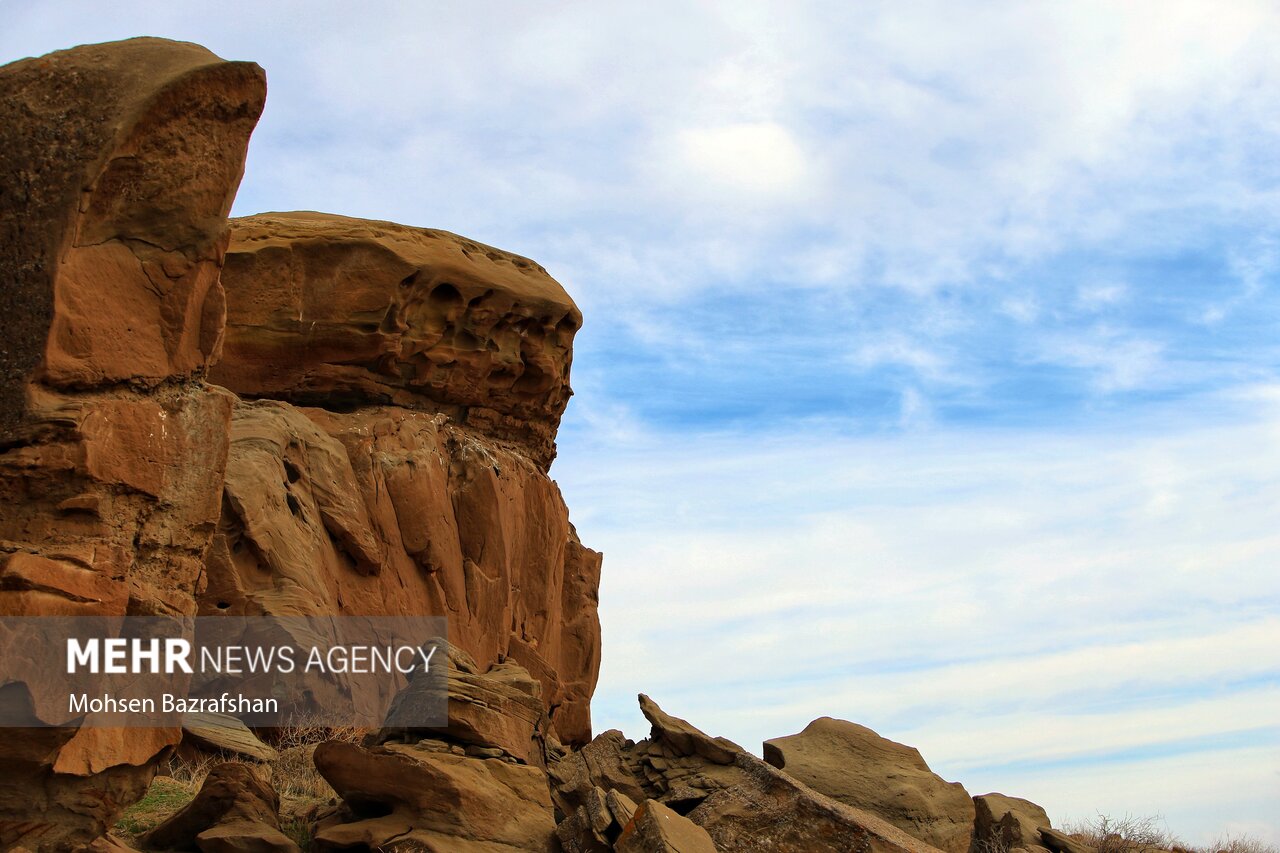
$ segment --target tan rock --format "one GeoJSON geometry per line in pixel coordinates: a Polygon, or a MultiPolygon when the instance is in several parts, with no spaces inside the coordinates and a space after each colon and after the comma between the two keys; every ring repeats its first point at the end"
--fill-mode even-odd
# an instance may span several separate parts
{"type": "Polygon", "coordinates": [[[554,821],[545,773],[537,768],[495,759],[472,758],[407,744],[391,744],[370,748],[330,741],[319,746],[315,753],[316,766],[345,802],[352,815],[349,822],[327,824],[315,834],[315,848],[322,853],[341,850],[390,848],[390,844],[417,845],[426,850],[489,851],[550,851],[554,842],[554,821]]]}
{"type": "Polygon", "coordinates": [[[634,801],[655,800],[705,829],[719,850],[872,850],[887,853],[926,853],[937,849],[907,834],[876,815],[846,805],[816,791],[748,753],[726,739],[709,736],[686,721],[666,713],[649,698],[641,696],[641,708],[653,726],[650,739],[632,744],[618,732],[607,732],[551,768],[555,802],[566,816],[588,803],[593,786],[608,794],[615,791],[634,801]]]}
{"type": "Polygon", "coordinates": [[[683,755],[690,756],[697,755],[715,764],[724,765],[731,764],[737,755],[744,751],[740,746],[722,737],[711,737],[682,719],[667,714],[648,696],[639,694],[640,709],[652,726],[652,737],[669,745],[683,755]]]}
{"type": "Polygon", "coordinates": [[[1096,853],[1096,848],[1066,833],[1044,825],[1039,830],[1039,834],[1044,846],[1055,853],[1096,853]]]}
{"type": "Polygon", "coordinates": [[[606,796],[616,794],[626,798],[617,802],[619,806],[647,799],[648,795],[638,761],[632,754],[636,745],[626,739],[622,732],[613,729],[601,734],[580,749],[573,752],[549,769],[555,802],[564,814],[571,814],[584,803],[596,788],[607,792],[606,796]]]}
{"type": "Polygon", "coordinates": [[[473,659],[460,649],[449,648],[446,680],[448,725],[442,729],[402,724],[401,720],[421,720],[429,715],[423,706],[439,688],[426,679],[414,681],[396,697],[388,715],[384,736],[405,738],[406,734],[439,736],[448,741],[482,749],[490,748],[527,764],[545,767],[542,741],[548,723],[540,695],[541,687],[522,667],[513,663],[497,664],[482,674],[473,659]],[[424,684],[430,685],[425,691],[420,686],[424,684]]]}
{"type": "Polygon", "coordinates": [[[634,810],[633,816],[623,830],[614,849],[619,853],[716,853],[716,848],[706,830],[654,800],[647,800],[634,810]]]}
{"type": "Polygon", "coordinates": [[[228,291],[228,325],[223,359],[212,373],[213,380],[247,396],[268,396],[301,404],[382,403],[445,412],[460,423],[500,439],[518,442],[545,468],[554,456],[554,432],[568,399],[572,339],[581,324],[581,314],[563,289],[535,262],[446,232],[309,212],[262,214],[235,221],[223,281],[228,291]]]}
{"type": "Polygon", "coordinates": [[[1043,808],[1027,800],[995,793],[974,797],[975,813],[974,848],[988,845],[1010,850],[1020,847],[1027,848],[1033,852],[1042,846],[1039,829],[1051,827],[1050,819],[1043,808]]]}
{"type": "Polygon", "coordinates": [[[846,804],[876,814],[907,833],[949,853],[967,853],[973,839],[974,801],[959,783],[949,783],[932,773],[917,749],[882,738],[871,729],[849,722],[826,717],[811,722],[801,733],[764,742],[764,760],[808,786],[846,804]]]}
{"type": "Polygon", "coordinates": [[[260,761],[271,761],[278,757],[278,752],[263,742],[237,718],[229,715],[209,712],[183,715],[183,747],[191,745],[205,751],[235,755],[260,761]]]}

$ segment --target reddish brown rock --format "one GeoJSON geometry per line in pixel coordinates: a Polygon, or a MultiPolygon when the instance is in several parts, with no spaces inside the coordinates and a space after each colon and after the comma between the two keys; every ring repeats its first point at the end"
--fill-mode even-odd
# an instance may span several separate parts
{"type": "Polygon", "coordinates": [[[518,443],[545,469],[554,455],[554,433],[568,400],[572,340],[581,323],[581,314],[560,285],[535,262],[446,232],[310,212],[260,214],[235,221],[223,281],[228,293],[228,319],[224,356],[212,374],[213,380],[243,395],[272,397],[306,405],[382,403],[449,414],[452,420],[496,438],[518,443]]]}
{"type": "Polygon", "coordinates": [[[384,737],[408,738],[427,735],[470,747],[496,751],[522,763],[545,767],[546,714],[541,699],[541,687],[522,666],[512,663],[497,664],[483,674],[468,654],[458,648],[450,648],[446,685],[448,726],[433,728],[400,725],[400,719],[421,720],[429,715],[430,694],[440,689],[427,679],[416,680],[398,695],[389,712],[384,737]]]}
{"type": "MultiPolygon", "coordinates": [[[[219,514],[231,408],[230,396],[194,382],[217,353],[225,306],[217,275],[226,243],[226,216],[242,172],[246,145],[266,95],[262,70],[250,63],[227,63],[198,46],[149,38],[64,51],[0,67],[0,281],[0,308],[9,320],[0,359],[0,615],[192,614],[207,547],[219,514]]],[[[178,729],[80,729],[12,737],[0,791],[0,842],[39,850],[82,849],[103,833],[115,813],[142,794],[154,771],[153,762],[179,735],[178,729]]],[[[62,722],[67,708],[32,678],[2,688],[46,722],[62,722]]]]}
{"type": "Polygon", "coordinates": [[[210,771],[196,796],[189,803],[140,838],[144,850],[199,850],[205,853],[301,853],[300,848],[279,830],[279,795],[271,784],[266,767],[226,761],[210,771]]]}
{"type": "Polygon", "coordinates": [[[519,664],[539,682],[542,705],[562,741],[578,745],[591,739],[589,702],[598,673],[600,640],[596,607],[601,555],[580,545],[557,486],[518,447],[501,444],[453,423],[447,416],[392,407],[372,407],[344,413],[265,400],[241,403],[235,408],[223,514],[210,553],[202,613],[306,615],[336,613],[448,616],[451,643],[469,653],[482,673],[505,661],[519,664]]]}
{"type": "Polygon", "coordinates": [[[144,37],[124,42],[86,46],[12,63],[0,69],[5,96],[0,107],[0,279],[7,283],[0,295],[0,309],[8,319],[4,345],[0,349],[0,432],[12,431],[23,419],[26,387],[33,377],[51,387],[85,389],[126,381],[147,386],[201,371],[217,351],[225,305],[217,275],[226,243],[226,218],[241,177],[248,140],[266,98],[263,71],[252,63],[225,62],[200,46],[144,37]]]}
{"type": "Polygon", "coordinates": [[[617,841],[614,849],[619,853],[716,853],[717,849],[706,830],[654,800],[647,800],[636,809],[617,841]]]}
{"type": "Polygon", "coordinates": [[[788,775],[845,804],[874,813],[909,834],[949,853],[968,853],[973,837],[974,807],[972,799],[959,783],[949,783],[932,773],[917,749],[882,738],[869,728],[845,721],[826,717],[813,721],[799,734],[764,742],[764,759],[788,775]]]}

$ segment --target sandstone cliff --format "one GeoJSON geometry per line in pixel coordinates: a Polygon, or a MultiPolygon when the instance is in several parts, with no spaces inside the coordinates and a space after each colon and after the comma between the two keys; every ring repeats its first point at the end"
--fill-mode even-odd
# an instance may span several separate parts
{"type": "MultiPolygon", "coordinates": [[[[446,233],[316,214],[275,214],[227,222],[265,92],[264,73],[253,63],[225,62],[198,46],[152,38],[67,50],[0,68],[0,305],[11,322],[0,357],[0,616],[101,614],[448,615],[451,643],[473,655],[477,673],[503,665],[531,673],[539,741],[584,743],[591,738],[589,704],[600,660],[596,602],[601,557],[580,544],[555,483],[548,476],[557,425],[568,400],[572,340],[582,317],[563,289],[534,262],[446,233]]],[[[0,742],[0,846],[78,850],[100,836],[121,808],[140,796],[180,729],[26,729],[0,742]]],[[[38,683],[0,684],[5,702],[31,705],[32,724],[65,721],[38,683]]]]}
{"type": "MultiPolygon", "coordinates": [[[[140,38],[118,44],[76,48],[0,68],[0,308],[11,322],[0,356],[0,615],[194,613],[208,544],[218,522],[232,395],[204,386],[199,377],[218,351],[225,307],[218,275],[226,245],[225,220],[241,176],[248,139],[264,104],[266,80],[256,64],[223,61],[199,46],[140,38]]],[[[179,738],[178,730],[61,729],[0,738],[0,845],[28,838],[36,845],[74,844],[101,834],[117,811],[145,791],[157,755],[179,738]]],[[[0,688],[12,702],[24,689],[13,684],[0,688]]],[[[39,714],[52,697],[33,696],[39,714]]]]}

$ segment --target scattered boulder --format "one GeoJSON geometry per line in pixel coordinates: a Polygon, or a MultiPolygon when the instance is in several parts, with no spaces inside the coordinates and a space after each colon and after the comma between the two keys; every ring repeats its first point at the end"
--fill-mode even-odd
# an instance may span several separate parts
{"type": "Polygon", "coordinates": [[[1096,853],[1096,848],[1077,839],[1059,830],[1044,826],[1039,829],[1039,834],[1044,846],[1055,853],[1096,853]]]}
{"type": "Polygon", "coordinates": [[[139,841],[146,850],[198,850],[208,853],[300,853],[302,849],[279,830],[279,796],[270,783],[269,771],[264,767],[235,762],[226,762],[213,768],[193,800],[169,818],[143,835],[139,841]]]}
{"type": "Polygon", "coordinates": [[[980,853],[984,849],[1011,850],[1022,848],[1035,853],[1044,853],[1040,828],[1051,828],[1051,822],[1044,809],[1030,801],[997,793],[974,797],[975,815],[974,850],[980,853]]]}
{"type": "Polygon", "coordinates": [[[617,732],[607,732],[551,768],[555,802],[571,825],[564,834],[581,838],[580,828],[598,814],[600,794],[616,791],[634,802],[655,801],[706,830],[718,850],[835,850],[866,849],[890,853],[934,851],[933,847],[908,835],[874,814],[847,806],[814,790],[739,748],[729,740],[710,736],[684,720],[669,715],[648,697],[640,696],[641,709],[653,726],[649,739],[633,744],[617,732]]]}
{"type": "Polygon", "coordinates": [[[960,783],[948,783],[931,771],[917,749],[878,736],[873,730],[847,721],[824,717],[810,723],[801,733],[764,742],[764,760],[814,789],[848,805],[876,814],[909,834],[949,853],[968,853],[972,842],[975,813],[973,800],[960,783]]]}
{"type": "Polygon", "coordinates": [[[634,810],[633,816],[622,831],[614,849],[620,853],[716,853],[717,848],[706,830],[658,802],[653,800],[647,800],[634,810]]]}

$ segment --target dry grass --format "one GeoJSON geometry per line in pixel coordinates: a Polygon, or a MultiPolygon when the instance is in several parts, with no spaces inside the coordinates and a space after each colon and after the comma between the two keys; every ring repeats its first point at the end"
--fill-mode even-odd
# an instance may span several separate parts
{"type": "Polygon", "coordinates": [[[287,800],[290,812],[297,812],[298,801],[310,803],[327,801],[337,795],[316,769],[313,759],[314,751],[319,744],[330,741],[358,743],[365,737],[366,730],[348,726],[299,725],[277,730],[273,743],[278,752],[278,757],[268,763],[271,768],[276,789],[281,793],[283,806],[287,800]]]}
{"type": "MultiPolygon", "coordinates": [[[[365,737],[365,730],[347,726],[300,725],[274,731],[272,741],[279,755],[266,763],[272,774],[273,785],[281,796],[281,829],[306,851],[309,844],[310,826],[304,815],[316,805],[326,803],[337,795],[316,769],[312,757],[319,743],[334,740],[358,744],[365,737]]],[[[142,800],[125,810],[113,828],[114,834],[131,842],[161,823],[190,802],[198,792],[212,768],[228,760],[249,761],[241,757],[204,753],[194,757],[173,755],[154,780],[142,800]]]]}
{"type": "Polygon", "coordinates": [[[159,824],[191,801],[199,787],[162,776],[155,779],[142,799],[124,811],[113,828],[114,834],[129,841],[136,841],[141,835],[159,824]]]}
{"type": "Polygon", "coordinates": [[[1126,815],[1120,819],[1098,814],[1097,818],[1066,825],[1064,831],[1101,853],[1160,853],[1167,850],[1176,853],[1280,853],[1276,847],[1251,836],[1226,837],[1204,847],[1185,844],[1165,829],[1161,815],[1138,817],[1126,815]]]}

